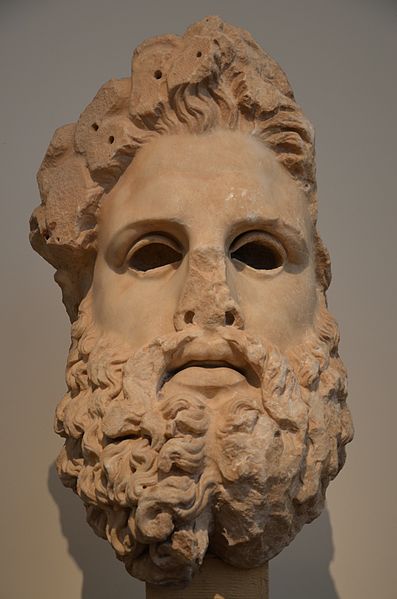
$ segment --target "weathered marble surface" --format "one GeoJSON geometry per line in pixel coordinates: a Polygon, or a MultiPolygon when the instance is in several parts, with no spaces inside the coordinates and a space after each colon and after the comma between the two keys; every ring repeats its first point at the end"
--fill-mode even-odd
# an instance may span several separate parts
{"type": "Polygon", "coordinates": [[[68,391],[57,409],[55,429],[66,441],[58,460],[58,472],[65,485],[74,489],[86,504],[88,521],[98,535],[108,539],[130,574],[154,584],[188,583],[209,551],[235,567],[254,568],[266,563],[292,540],[302,526],[320,514],[327,486],[345,462],[344,446],[352,437],[351,419],[346,404],[346,374],[338,353],[339,330],[326,305],[326,291],[330,281],[330,258],[316,231],[317,210],[313,130],[296,103],[285,74],[248,34],[212,16],[190,27],[182,38],[170,35],[147,40],[134,52],[131,78],[107,82],[75,123],[56,130],[38,175],[42,202],[31,217],[31,245],[54,266],[72,324],[72,341],[67,368],[68,391]]]}

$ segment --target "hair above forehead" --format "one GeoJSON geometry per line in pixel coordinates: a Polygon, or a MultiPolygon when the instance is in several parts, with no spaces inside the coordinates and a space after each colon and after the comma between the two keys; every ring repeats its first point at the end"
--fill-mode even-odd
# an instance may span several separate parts
{"type": "Polygon", "coordinates": [[[313,129],[295,101],[292,90],[282,69],[253,39],[247,31],[225,24],[219,17],[208,17],[188,28],[183,36],[167,35],[146,40],[133,53],[131,78],[110,81],[102,86],[93,100],[82,113],[77,123],[67,125],[56,130],[37,175],[42,203],[32,214],[30,239],[33,248],[58,270],[56,278],[63,290],[65,304],[72,319],[76,316],[78,304],[86,292],[96,254],[97,218],[103,194],[112,188],[140,148],[158,135],[184,133],[200,134],[219,128],[242,131],[257,138],[274,151],[281,163],[306,191],[314,224],[316,219],[314,143],[313,129]]]}

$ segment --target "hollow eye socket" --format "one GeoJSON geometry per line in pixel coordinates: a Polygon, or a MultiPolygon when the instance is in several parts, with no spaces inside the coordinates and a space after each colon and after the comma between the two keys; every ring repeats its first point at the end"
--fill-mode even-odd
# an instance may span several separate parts
{"type": "Polygon", "coordinates": [[[260,270],[271,271],[279,268],[285,263],[285,252],[283,247],[277,240],[267,233],[258,231],[246,233],[238,237],[234,242],[230,250],[230,254],[231,258],[240,262],[256,270],[260,270]]]}
{"type": "Polygon", "coordinates": [[[152,235],[137,241],[127,256],[127,264],[130,269],[141,272],[145,272],[180,262],[183,258],[182,252],[177,243],[173,240],[162,235],[152,235]]]}

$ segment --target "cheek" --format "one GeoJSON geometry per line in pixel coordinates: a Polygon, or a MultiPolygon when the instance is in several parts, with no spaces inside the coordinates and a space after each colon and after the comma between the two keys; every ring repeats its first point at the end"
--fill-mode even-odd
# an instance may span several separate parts
{"type": "Polygon", "coordinates": [[[106,263],[98,258],[94,273],[93,286],[93,306],[94,314],[97,324],[103,331],[116,333],[136,349],[151,341],[157,336],[174,332],[173,320],[178,294],[177,284],[165,275],[162,279],[137,277],[128,272],[118,274],[111,270],[106,263]]]}
{"type": "Polygon", "coordinates": [[[271,342],[277,345],[281,351],[285,351],[289,345],[301,341],[307,330],[313,323],[317,300],[315,277],[313,269],[307,268],[304,272],[297,274],[283,272],[273,277],[253,277],[245,276],[243,281],[241,276],[236,284],[241,306],[245,319],[247,333],[263,336],[271,342]]]}

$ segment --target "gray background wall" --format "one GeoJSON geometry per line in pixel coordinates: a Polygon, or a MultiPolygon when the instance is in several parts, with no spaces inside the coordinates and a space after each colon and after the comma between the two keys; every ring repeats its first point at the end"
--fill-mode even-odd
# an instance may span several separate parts
{"type": "Polygon", "coordinates": [[[356,438],[349,448],[347,465],[328,492],[328,510],[271,563],[271,599],[392,599],[396,597],[396,455],[394,435],[397,416],[395,396],[395,331],[396,150],[396,4],[386,0],[243,0],[157,1],[112,0],[2,0],[0,7],[1,113],[0,143],[1,163],[2,318],[1,479],[1,599],[144,599],[143,585],[128,577],[106,543],[96,538],[85,524],[81,502],[58,483],[52,466],[61,442],[52,432],[53,409],[63,393],[64,364],[69,341],[69,325],[49,266],[31,251],[27,241],[27,217],[39,200],[34,176],[55,127],[75,120],[106,79],[128,75],[131,50],[146,37],[169,32],[182,33],[190,23],[209,14],[218,14],[231,23],[244,27],[281,63],[292,83],[298,99],[317,128],[318,177],[320,193],[320,229],[333,257],[334,281],[328,298],[342,329],[341,350],[350,372],[350,403],[356,424],[356,438]]]}

